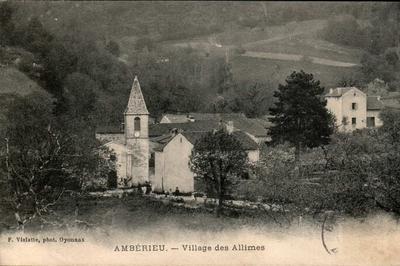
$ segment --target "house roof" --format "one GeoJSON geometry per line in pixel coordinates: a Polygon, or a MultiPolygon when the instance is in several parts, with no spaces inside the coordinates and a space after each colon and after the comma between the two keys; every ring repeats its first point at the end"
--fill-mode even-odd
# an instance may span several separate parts
{"type": "Polygon", "coordinates": [[[248,133],[256,137],[264,137],[268,136],[268,133],[269,129],[272,125],[272,123],[266,120],[258,118],[238,118],[230,120],[233,122],[234,129],[235,128],[248,133]]]}
{"type": "Polygon", "coordinates": [[[259,148],[258,144],[249,136],[244,132],[242,131],[236,131],[232,133],[239,141],[242,145],[242,147],[246,150],[258,150],[259,148]]]}
{"type": "Polygon", "coordinates": [[[219,122],[215,121],[194,121],[196,122],[180,123],[166,123],[149,125],[149,136],[151,137],[155,137],[167,134],[169,134],[172,129],[179,129],[183,131],[196,132],[205,132],[210,131],[219,127],[219,122]]]}
{"type": "Polygon", "coordinates": [[[136,76],[135,77],[131,90],[129,98],[127,107],[125,111],[125,114],[149,114],[144,99],[140,86],[140,84],[136,76]]]}
{"type": "Polygon", "coordinates": [[[385,107],[393,109],[400,109],[400,92],[389,92],[388,94],[382,97],[381,96],[381,101],[382,101],[385,107]]]}
{"type": "Polygon", "coordinates": [[[234,118],[245,118],[245,115],[242,113],[196,113],[176,114],[171,114],[168,113],[163,115],[162,117],[167,119],[171,123],[187,123],[190,117],[196,121],[204,121],[206,120],[211,121],[230,120],[234,118]]]}
{"type": "Polygon", "coordinates": [[[339,88],[334,88],[330,89],[329,93],[324,96],[328,97],[340,97],[349,91],[353,89],[360,91],[358,88],[354,87],[337,87],[339,88]]]}
{"type": "MultiPolygon", "coordinates": [[[[173,123],[151,124],[149,126],[149,137],[156,137],[168,134],[170,133],[172,129],[178,129],[182,131],[191,132],[207,132],[220,127],[219,121],[214,120],[206,121],[208,120],[200,121],[182,123],[173,123]]],[[[268,128],[271,127],[272,123],[264,119],[256,118],[237,118],[229,120],[233,122],[234,128],[248,133],[256,137],[262,137],[268,135],[268,128]]],[[[105,126],[97,126],[96,131],[97,134],[122,134],[124,133],[122,129],[119,125],[109,125],[105,126]]]]}
{"type": "MultiPolygon", "coordinates": [[[[232,133],[235,137],[241,144],[244,150],[255,150],[259,149],[259,148],[256,142],[249,136],[244,132],[240,131],[235,131],[232,133]]],[[[182,132],[181,134],[191,143],[194,145],[198,139],[199,139],[207,133],[205,132],[182,132]]]]}
{"type": "Polygon", "coordinates": [[[383,109],[384,105],[384,104],[380,99],[378,96],[368,96],[367,99],[367,110],[379,110],[383,109]]]}

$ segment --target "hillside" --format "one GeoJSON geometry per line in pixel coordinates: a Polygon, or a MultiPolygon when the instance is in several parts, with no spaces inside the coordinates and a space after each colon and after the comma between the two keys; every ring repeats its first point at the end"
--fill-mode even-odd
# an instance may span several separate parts
{"type": "Polygon", "coordinates": [[[2,66],[4,67],[0,67],[0,94],[9,93],[13,93],[24,96],[30,93],[35,92],[42,92],[46,93],[39,85],[17,69],[13,67],[2,66]]]}
{"type": "Polygon", "coordinates": [[[237,28],[233,30],[181,41],[166,42],[164,46],[179,48],[191,48],[214,56],[229,57],[232,68],[234,79],[239,82],[257,81],[262,82],[270,82],[275,85],[284,82],[285,78],[293,71],[303,70],[314,74],[324,86],[336,86],[342,79],[355,76],[359,71],[362,50],[338,45],[320,39],[318,33],[326,26],[326,20],[308,20],[296,23],[292,22],[282,25],[269,27],[265,30],[258,28],[250,30],[237,28]],[[243,54],[235,54],[235,49],[243,49],[243,54]]]}
{"type": "MultiPolygon", "coordinates": [[[[327,88],[337,86],[345,81],[359,80],[361,69],[361,59],[364,53],[363,48],[346,47],[344,43],[336,42],[338,38],[328,41],[321,34],[338,14],[348,14],[367,4],[335,4],[247,2],[232,2],[228,4],[215,2],[41,2],[34,4],[27,2],[19,3],[16,18],[19,22],[18,28],[29,24],[28,30],[35,29],[35,24],[31,24],[33,17],[64,47],[58,46],[57,41],[51,44],[62,51],[66,50],[70,54],[65,58],[52,56],[50,62],[57,64],[67,62],[71,72],[81,72],[91,78],[99,85],[96,89],[103,105],[110,109],[111,104],[124,96],[126,86],[120,82],[130,76],[138,75],[143,88],[143,92],[153,112],[175,111],[187,108],[212,109],[217,95],[226,95],[231,92],[231,98],[244,98],[231,90],[236,86],[245,91],[256,82],[260,83],[267,99],[264,105],[266,111],[273,101],[272,92],[291,72],[302,70],[311,73],[327,88]],[[188,107],[175,104],[187,101],[175,96],[177,91],[183,90],[188,98],[197,99],[196,103],[188,107]],[[108,91],[107,97],[102,97],[101,90],[108,91]]],[[[352,15],[359,21],[363,20],[368,12],[352,15]]],[[[26,45],[25,49],[32,51],[36,48],[26,45]]],[[[62,85],[45,88],[49,91],[62,85]]],[[[63,84],[63,80],[55,80],[57,84],[63,84]]],[[[52,77],[64,76],[62,72],[52,77]]]]}

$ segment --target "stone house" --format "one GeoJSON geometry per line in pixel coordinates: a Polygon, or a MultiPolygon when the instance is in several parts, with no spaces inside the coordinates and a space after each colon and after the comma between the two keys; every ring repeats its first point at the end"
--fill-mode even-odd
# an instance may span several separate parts
{"type": "MultiPolygon", "coordinates": [[[[197,140],[207,132],[201,131],[194,132],[184,131],[171,136],[168,141],[165,142],[155,149],[155,174],[149,178],[155,191],[168,191],[173,192],[178,188],[180,192],[192,192],[196,190],[195,174],[190,169],[189,164],[190,156],[194,145],[197,140]]],[[[259,160],[259,148],[256,142],[245,133],[240,131],[231,132],[239,141],[247,153],[250,162],[255,162],[259,160]]]]}
{"type": "Polygon", "coordinates": [[[327,102],[327,109],[334,115],[336,119],[335,123],[339,130],[344,132],[369,127],[369,128],[378,127],[382,125],[379,115],[380,111],[383,109],[384,105],[379,96],[368,96],[356,87],[344,87],[342,88],[338,88],[330,89],[329,93],[325,95],[327,102]]]}

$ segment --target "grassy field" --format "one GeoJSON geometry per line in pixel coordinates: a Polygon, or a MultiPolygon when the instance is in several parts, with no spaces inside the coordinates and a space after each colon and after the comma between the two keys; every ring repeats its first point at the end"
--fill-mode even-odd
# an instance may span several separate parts
{"type": "Polygon", "coordinates": [[[249,50],[259,52],[285,53],[290,54],[300,54],[304,56],[317,57],[340,61],[348,62],[359,63],[362,54],[361,50],[357,49],[340,46],[311,36],[297,36],[292,38],[287,38],[274,42],[269,43],[266,45],[261,44],[257,45],[253,45],[247,49],[249,50]]]}
{"type": "Polygon", "coordinates": [[[279,83],[283,83],[287,76],[294,71],[304,70],[306,72],[314,74],[315,78],[321,81],[321,84],[326,87],[335,87],[343,77],[350,77],[358,72],[359,68],[355,67],[347,68],[322,65],[304,61],[288,61],[268,59],[254,58],[241,56],[232,60],[232,68],[234,77],[239,81],[256,81],[261,82],[269,81],[276,85],[279,83]]]}
{"type": "MultiPolygon", "coordinates": [[[[283,217],[282,214],[263,211],[242,211],[226,210],[224,217],[217,218],[213,209],[202,208],[192,209],[185,208],[181,206],[175,206],[169,203],[164,203],[151,198],[134,194],[120,198],[111,198],[87,196],[67,196],[60,200],[54,208],[56,215],[45,217],[50,221],[62,221],[63,224],[73,224],[74,220],[84,221],[79,225],[85,227],[89,224],[89,228],[104,230],[112,230],[118,228],[123,228],[127,230],[134,230],[139,227],[156,228],[167,225],[171,225],[189,230],[214,231],[219,231],[223,229],[235,230],[244,226],[257,227],[262,225],[271,224],[271,226],[278,226],[277,219],[282,223],[287,223],[287,217],[283,217]]],[[[8,226],[15,226],[15,222],[14,215],[8,205],[3,202],[0,206],[1,215],[0,220],[3,230],[8,226]]],[[[41,224],[36,221],[28,225],[25,229],[35,231],[40,228],[41,224]]]]}

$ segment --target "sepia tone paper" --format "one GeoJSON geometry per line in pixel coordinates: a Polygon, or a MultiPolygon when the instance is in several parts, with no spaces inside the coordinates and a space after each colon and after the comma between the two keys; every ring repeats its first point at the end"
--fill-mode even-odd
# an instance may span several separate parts
{"type": "MultiPolygon", "coordinates": [[[[400,34],[400,7],[386,3],[345,3],[276,2],[128,1],[53,1],[0,1],[0,176],[0,265],[400,265],[399,180],[397,163],[399,147],[398,135],[400,67],[400,34]],[[304,88],[289,85],[294,80],[306,83],[307,77],[314,82],[310,88],[319,92],[306,99],[292,117],[311,110],[312,126],[295,130],[289,127],[280,131],[283,141],[275,143],[274,127],[280,122],[273,113],[284,112],[290,102],[284,102],[278,112],[279,91],[294,89],[293,95],[304,88]],[[206,134],[223,135],[227,148],[209,144],[207,152],[216,147],[221,160],[219,166],[201,164],[199,143],[207,141],[206,134]],[[302,132],[315,132],[315,139],[308,134],[301,142],[302,132]],[[314,106],[322,107],[321,116],[315,115],[314,106]],[[240,148],[231,153],[232,143],[240,148]],[[225,180],[233,177],[238,179],[231,183],[225,180]],[[225,162],[229,171],[221,171],[225,162]],[[373,25],[382,21],[380,28],[373,25]]],[[[295,124],[307,124],[309,120],[299,117],[295,124]]]]}

